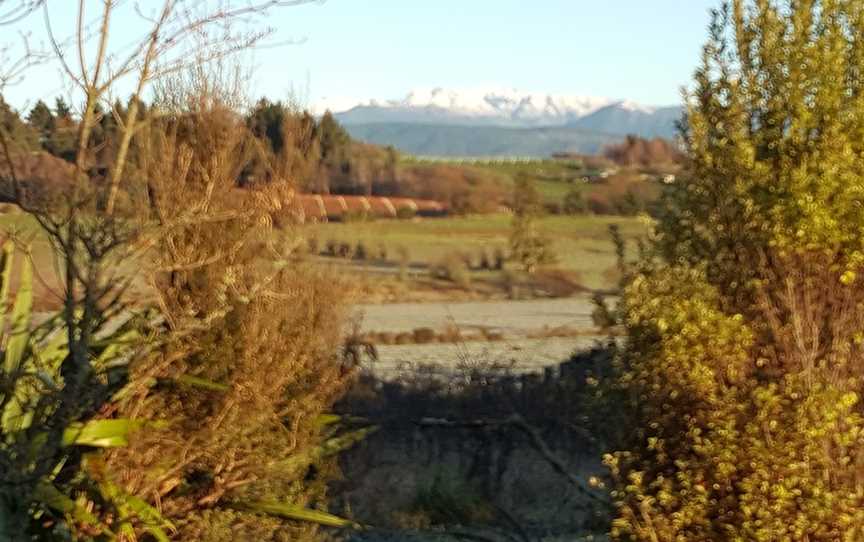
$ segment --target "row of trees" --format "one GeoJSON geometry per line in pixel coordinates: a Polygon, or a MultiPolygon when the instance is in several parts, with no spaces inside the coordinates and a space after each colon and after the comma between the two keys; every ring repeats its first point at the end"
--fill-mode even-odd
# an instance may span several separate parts
{"type": "Polygon", "coordinates": [[[657,167],[670,167],[679,163],[684,159],[681,150],[671,141],[661,138],[646,139],[633,135],[628,135],[623,142],[607,146],[603,151],[603,155],[617,165],[628,167],[640,167],[644,168],[657,167]]]}
{"type": "MultiPolygon", "coordinates": [[[[245,125],[254,137],[249,151],[257,155],[238,177],[238,184],[245,186],[270,183],[277,178],[292,178],[301,190],[312,193],[324,193],[416,197],[444,201],[455,213],[496,211],[508,198],[503,181],[483,169],[440,164],[401,164],[399,154],[393,147],[382,147],[354,141],[329,111],[319,119],[289,104],[261,99],[244,116],[245,125]]],[[[21,147],[32,151],[41,150],[66,160],[74,160],[78,121],[64,101],[58,98],[53,108],[39,100],[23,119],[0,98],[0,116],[12,140],[21,147]]],[[[95,111],[98,121],[92,134],[101,165],[110,163],[116,150],[118,128],[116,120],[126,115],[127,107],[116,101],[106,113],[100,105],[95,111]]],[[[147,106],[141,101],[139,115],[146,118],[147,106]]]]}
{"type": "MultiPolygon", "coordinates": [[[[302,188],[327,193],[332,179],[336,189],[345,189],[350,183],[344,179],[357,177],[359,182],[369,181],[357,172],[367,167],[368,156],[352,154],[352,142],[349,135],[329,111],[318,120],[307,112],[284,103],[260,99],[244,117],[244,123],[255,139],[252,144],[259,157],[241,177],[240,181],[251,182],[260,181],[269,182],[279,176],[293,178],[302,188]]],[[[39,99],[24,119],[0,98],[0,117],[9,136],[20,148],[35,151],[41,150],[69,161],[74,160],[80,119],[62,98],[57,98],[53,108],[39,99]]],[[[112,162],[117,149],[119,129],[118,120],[128,115],[129,105],[116,100],[109,108],[97,103],[94,111],[97,121],[92,134],[99,150],[97,162],[102,165],[112,162]]],[[[141,119],[148,117],[148,105],[138,99],[138,114],[141,119]]]]}
{"type": "MultiPolygon", "coordinates": [[[[281,174],[298,180],[301,187],[308,191],[327,194],[333,191],[337,193],[352,188],[355,183],[371,187],[372,180],[367,176],[369,158],[354,152],[355,146],[347,132],[328,110],[318,121],[309,113],[281,102],[272,102],[263,98],[253,107],[246,120],[251,132],[262,142],[267,159],[265,163],[278,165],[281,174]]],[[[268,181],[274,172],[262,171],[258,172],[246,172],[251,180],[259,180],[261,173],[268,181]]]]}

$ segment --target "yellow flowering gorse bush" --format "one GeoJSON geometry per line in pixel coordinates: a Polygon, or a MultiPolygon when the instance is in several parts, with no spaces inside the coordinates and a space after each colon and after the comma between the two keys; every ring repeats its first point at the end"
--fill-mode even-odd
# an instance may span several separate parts
{"type": "Polygon", "coordinates": [[[605,458],[617,483],[613,492],[617,513],[611,531],[615,540],[676,541],[864,541],[864,385],[864,154],[864,4],[858,0],[733,0],[716,12],[694,86],[687,96],[687,114],[682,133],[688,154],[687,173],[667,194],[653,237],[653,249],[627,278],[618,314],[627,334],[611,382],[634,423],[632,437],[605,458]]]}

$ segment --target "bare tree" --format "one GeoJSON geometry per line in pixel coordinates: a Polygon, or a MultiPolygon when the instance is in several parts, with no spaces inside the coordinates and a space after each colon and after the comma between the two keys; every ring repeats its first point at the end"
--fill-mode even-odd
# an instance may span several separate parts
{"type": "Polygon", "coordinates": [[[97,120],[97,104],[112,93],[123,80],[131,79],[133,85],[128,108],[123,116],[114,110],[121,133],[115,158],[108,173],[105,209],[108,215],[113,214],[120,180],[124,172],[129,146],[136,132],[140,102],[149,85],[164,76],[188,69],[193,65],[224,57],[256,46],[272,34],[272,30],[259,24],[272,9],[308,3],[312,0],[213,1],[209,0],[164,0],[158,10],[148,13],[137,3],[132,11],[148,30],[143,37],[120,48],[111,49],[111,24],[123,4],[115,0],[101,0],[101,9],[95,28],[88,24],[86,7],[94,2],[79,0],[74,37],[64,40],[56,35],[49,7],[51,3],[46,0],[41,5],[52,48],[65,73],[87,98],[81,120],[77,166],[82,172],[89,164],[89,143],[93,127],[97,120]]]}
{"type": "MultiPolygon", "coordinates": [[[[75,160],[75,178],[58,197],[38,202],[24,194],[6,138],[0,133],[6,173],[22,206],[36,216],[63,256],[67,324],[77,373],[87,374],[86,346],[99,320],[95,313],[107,300],[119,297],[126,285],[107,270],[117,268],[117,260],[130,261],[128,250],[141,248],[133,242],[141,233],[136,220],[134,204],[118,218],[118,199],[132,141],[148,120],[142,119],[140,105],[145,92],[158,80],[256,46],[272,34],[272,30],[262,25],[263,20],[273,9],[302,4],[310,0],[215,1],[207,0],[163,0],[157,10],[149,12],[140,4],[129,6],[117,0],[78,0],[73,34],[67,37],[58,35],[49,0],[0,1],[2,22],[11,24],[41,8],[54,58],[84,97],[75,160]],[[118,127],[116,147],[101,172],[96,167],[92,137],[93,129],[100,120],[100,104],[112,114],[118,127]],[[112,24],[119,15],[136,18],[147,30],[140,37],[119,47],[112,46],[112,24]],[[120,111],[109,101],[127,80],[132,83],[132,91],[125,111],[120,111]],[[99,5],[97,16],[91,22],[88,8],[99,5]]],[[[11,74],[17,74],[36,59],[25,51],[23,59],[12,64],[11,74]]]]}
{"type": "Polygon", "coordinates": [[[10,25],[18,22],[40,7],[45,0],[0,0],[0,25],[10,25]]]}

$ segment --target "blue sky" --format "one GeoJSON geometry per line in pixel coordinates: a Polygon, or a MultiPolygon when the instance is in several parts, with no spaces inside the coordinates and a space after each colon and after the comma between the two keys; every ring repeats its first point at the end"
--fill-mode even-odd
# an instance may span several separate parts
{"type": "MultiPolygon", "coordinates": [[[[689,83],[707,32],[708,10],[720,0],[328,0],[276,11],[266,22],[276,30],[274,41],[294,40],[294,44],[255,51],[251,58],[255,66],[252,93],[282,100],[293,92],[311,103],[324,97],[397,98],[416,87],[514,87],[522,90],[628,99],[654,106],[678,103],[681,86],[689,83]]],[[[42,67],[6,93],[8,101],[19,106],[64,92],[58,69],[42,67]]],[[[116,21],[115,35],[130,36],[139,34],[131,19],[116,21]]],[[[65,12],[73,2],[53,0],[55,20],[73,20],[65,12]]],[[[41,15],[26,23],[37,42],[43,29],[41,15]]]]}

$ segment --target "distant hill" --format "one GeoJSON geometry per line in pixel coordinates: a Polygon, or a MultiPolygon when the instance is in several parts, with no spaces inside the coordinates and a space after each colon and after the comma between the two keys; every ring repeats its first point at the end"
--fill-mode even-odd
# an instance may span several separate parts
{"type": "Polygon", "coordinates": [[[681,115],[681,107],[649,107],[625,101],[588,97],[523,92],[507,89],[452,90],[436,88],[429,90],[414,90],[401,99],[383,101],[326,100],[315,105],[316,112],[332,109],[337,120],[347,128],[353,137],[373,144],[390,145],[413,154],[450,156],[505,155],[546,156],[556,152],[592,153],[628,134],[649,138],[657,137],[672,138],[676,132],[675,126],[681,115]]]}
{"type": "Polygon", "coordinates": [[[387,123],[345,124],[352,138],[379,145],[391,145],[405,152],[422,156],[530,156],[545,157],[558,152],[570,152],[592,154],[601,150],[604,146],[621,141],[622,136],[587,131],[577,127],[568,126],[533,128],[515,128],[495,126],[473,126],[393,122],[387,123]]]}
{"type": "Polygon", "coordinates": [[[619,135],[633,134],[645,138],[661,137],[671,139],[676,135],[676,124],[681,118],[683,111],[681,107],[671,107],[644,109],[623,107],[619,104],[615,104],[603,108],[571,122],[569,126],[584,130],[619,135]]]}
{"type": "Polygon", "coordinates": [[[451,89],[435,88],[413,90],[402,98],[384,101],[374,100],[353,100],[349,99],[323,100],[312,106],[317,114],[330,109],[343,124],[355,124],[401,122],[432,124],[489,125],[515,127],[530,127],[563,125],[614,103],[611,99],[565,95],[560,95],[495,88],[483,89],[451,89]]]}

